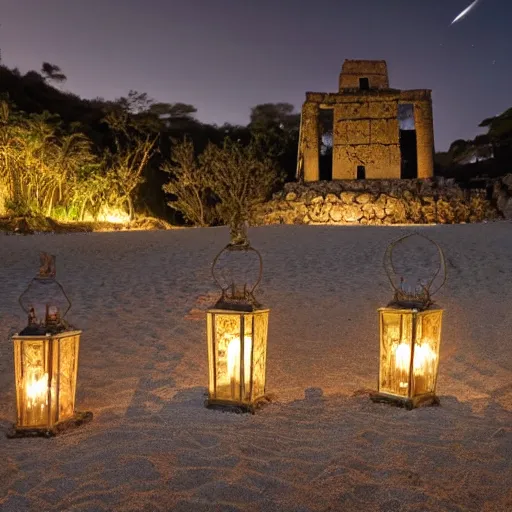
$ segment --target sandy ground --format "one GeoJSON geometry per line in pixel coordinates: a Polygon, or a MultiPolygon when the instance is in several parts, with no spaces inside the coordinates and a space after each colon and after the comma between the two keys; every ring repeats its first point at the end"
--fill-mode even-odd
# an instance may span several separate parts
{"type": "Polygon", "coordinates": [[[409,411],[371,402],[361,390],[375,388],[378,369],[378,327],[376,310],[392,297],[381,262],[387,244],[408,229],[399,227],[274,226],[249,230],[252,243],[262,251],[266,271],[258,296],[272,309],[269,331],[267,391],[277,394],[277,401],[253,416],[224,413],[203,408],[207,376],[204,308],[217,296],[208,268],[215,254],[227,241],[227,229],[219,228],[169,231],[22,236],[0,236],[0,510],[161,511],[366,511],[512,511],[512,223],[500,222],[492,224],[420,227],[443,246],[448,260],[448,281],[437,302],[446,308],[438,389],[442,406],[409,411]],[[7,439],[3,434],[16,418],[11,334],[26,322],[16,300],[37,270],[40,249],[57,255],[58,277],[74,304],[69,319],[83,329],[77,399],[78,410],[93,410],[95,417],[91,424],[54,439],[7,439]]]}

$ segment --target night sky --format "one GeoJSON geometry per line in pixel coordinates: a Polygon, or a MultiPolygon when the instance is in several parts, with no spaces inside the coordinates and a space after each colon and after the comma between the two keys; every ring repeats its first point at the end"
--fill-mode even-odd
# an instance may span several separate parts
{"type": "Polygon", "coordinates": [[[385,59],[388,63],[391,87],[403,89],[433,88],[436,151],[446,150],[454,139],[473,137],[482,131],[477,126],[482,119],[498,114],[512,106],[512,0],[481,0],[465,18],[450,26],[455,16],[470,4],[471,0],[71,0],[0,0],[0,48],[3,63],[24,73],[31,69],[40,70],[43,60],[60,66],[69,79],[62,87],[83,97],[113,99],[126,94],[132,89],[147,93],[157,101],[190,103],[197,107],[200,121],[221,124],[225,122],[247,124],[251,105],[268,102],[290,102],[300,109],[306,91],[333,92],[337,90],[338,76],[344,59],[385,59]]]}

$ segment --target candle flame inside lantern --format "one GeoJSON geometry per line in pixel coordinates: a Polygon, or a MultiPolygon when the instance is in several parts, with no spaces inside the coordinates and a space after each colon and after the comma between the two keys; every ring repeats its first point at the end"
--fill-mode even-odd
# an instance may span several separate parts
{"type": "MultiPolygon", "coordinates": [[[[239,337],[235,337],[228,343],[227,354],[227,360],[228,378],[230,382],[232,390],[232,395],[236,396],[236,389],[240,383],[240,362],[241,342],[239,337]]],[[[244,336],[244,378],[246,390],[250,384],[250,373],[252,342],[252,337],[248,336],[244,336]]]]}
{"type": "MultiPolygon", "coordinates": [[[[435,364],[437,358],[437,354],[431,348],[430,344],[426,343],[422,345],[416,344],[414,350],[413,373],[415,377],[428,375],[435,364]]],[[[401,343],[396,347],[395,354],[395,367],[406,376],[409,370],[411,353],[410,346],[405,343],[401,343]]],[[[401,381],[399,384],[400,388],[404,388],[408,387],[408,382],[401,381]]]]}
{"type": "Polygon", "coordinates": [[[38,405],[43,412],[44,407],[48,405],[48,373],[46,373],[40,378],[33,374],[31,376],[27,381],[26,389],[27,407],[28,410],[34,410],[38,405]]]}

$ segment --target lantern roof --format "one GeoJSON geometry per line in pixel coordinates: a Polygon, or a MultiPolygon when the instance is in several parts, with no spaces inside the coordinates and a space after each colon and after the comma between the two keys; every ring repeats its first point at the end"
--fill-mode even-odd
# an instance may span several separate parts
{"type": "Polygon", "coordinates": [[[262,277],[263,266],[261,254],[251,246],[247,235],[246,224],[240,222],[231,226],[230,230],[231,240],[216,256],[212,265],[212,274],[213,278],[221,290],[221,295],[213,308],[219,309],[249,312],[264,309],[255,297],[254,292],[262,277]]]}
{"type": "Polygon", "coordinates": [[[56,257],[45,252],[40,252],[40,266],[38,274],[33,278],[26,289],[19,298],[19,304],[28,316],[27,326],[19,334],[23,336],[30,335],[36,335],[56,334],[75,329],[63,319],[71,307],[71,303],[61,284],[56,279],[56,257]]]}

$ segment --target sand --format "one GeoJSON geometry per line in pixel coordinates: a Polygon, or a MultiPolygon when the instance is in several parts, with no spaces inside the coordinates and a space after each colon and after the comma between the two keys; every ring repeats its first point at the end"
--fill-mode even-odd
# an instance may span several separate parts
{"type": "Polygon", "coordinates": [[[371,402],[365,391],[376,387],[378,367],[378,328],[376,308],[385,305],[392,294],[380,261],[387,244],[409,229],[402,227],[275,226],[250,229],[251,241],[263,254],[265,271],[258,297],[271,308],[269,329],[267,388],[277,400],[253,416],[216,412],[203,407],[207,381],[207,359],[204,309],[218,296],[209,272],[212,259],[227,241],[228,231],[224,228],[166,231],[20,236],[0,235],[0,511],[90,511],[365,511],[512,511],[512,223],[498,222],[489,224],[419,227],[443,246],[448,261],[448,281],[436,299],[445,309],[438,390],[442,407],[409,411],[371,402]],[[94,422],[54,439],[7,439],[4,434],[16,418],[11,334],[24,326],[25,318],[16,301],[37,270],[40,249],[57,255],[57,275],[74,304],[68,319],[83,329],[76,408],[95,412],[94,422]]]}

